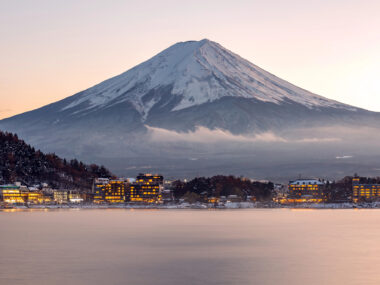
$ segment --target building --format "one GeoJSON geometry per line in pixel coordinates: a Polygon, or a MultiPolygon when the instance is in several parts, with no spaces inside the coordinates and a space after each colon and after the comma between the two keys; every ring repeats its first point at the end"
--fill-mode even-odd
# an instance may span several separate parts
{"type": "Polygon", "coordinates": [[[256,202],[257,200],[258,199],[254,196],[248,195],[246,199],[248,202],[256,202]]]}
{"type": "Polygon", "coordinates": [[[147,184],[149,184],[150,183],[163,185],[164,181],[163,177],[162,175],[154,174],[144,174],[140,173],[136,178],[136,183],[147,184]]]}
{"type": "Polygon", "coordinates": [[[208,203],[208,192],[206,191],[204,191],[199,194],[200,202],[207,203],[208,203]]]}
{"type": "Polygon", "coordinates": [[[287,198],[288,194],[288,187],[287,185],[279,184],[274,184],[273,192],[273,201],[279,203],[287,198]]]}
{"type": "Polygon", "coordinates": [[[326,201],[325,187],[325,183],[319,180],[315,179],[298,179],[300,180],[290,181],[288,185],[288,195],[287,199],[282,199],[280,203],[320,203],[326,201]]]}
{"type": "Polygon", "coordinates": [[[92,189],[92,193],[95,193],[98,186],[99,187],[100,187],[109,183],[110,179],[108,178],[95,178],[94,181],[92,189]]]}
{"type": "Polygon", "coordinates": [[[242,198],[240,196],[236,195],[228,195],[227,198],[227,202],[236,202],[234,203],[238,202],[242,202],[242,198]]]}
{"type": "Polygon", "coordinates": [[[112,180],[102,178],[96,180],[94,184],[94,203],[124,203],[126,200],[126,185],[128,181],[124,179],[112,180]]]}
{"type": "Polygon", "coordinates": [[[209,197],[207,201],[207,203],[211,204],[215,204],[219,203],[220,199],[217,197],[209,197]]]}
{"type": "Polygon", "coordinates": [[[106,202],[111,203],[124,203],[125,201],[125,183],[127,182],[122,179],[118,179],[120,180],[112,180],[106,185],[105,190],[105,195],[104,197],[106,202]]]}
{"type": "MultiPolygon", "coordinates": [[[[46,200],[45,202],[45,197],[41,191],[35,190],[30,190],[27,195],[27,202],[30,204],[42,204],[47,202],[46,200]]],[[[50,203],[50,199],[48,198],[47,199],[50,203]]]]}
{"type": "Polygon", "coordinates": [[[162,201],[164,204],[171,203],[174,201],[174,195],[172,190],[168,189],[165,189],[161,192],[162,196],[162,201]]]}
{"type": "Polygon", "coordinates": [[[16,182],[14,185],[0,185],[1,198],[5,203],[12,204],[42,204],[51,202],[50,197],[46,195],[40,190],[34,187],[27,188],[27,187],[20,184],[16,182]]]}
{"type": "Polygon", "coordinates": [[[53,200],[58,204],[64,204],[68,203],[68,191],[61,190],[57,190],[53,192],[53,200]]]}
{"type": "Polygon", "coordinates": [[[371,202],[375,200],[380,200],[380,184],[375,183],[371,183],[368,179],[358,177],[354,177],[352,180],[352,199],[354,203],[356,203],[362,201],[367,202],[371,202]]]}
{"type": "Polygon", "coordinates": [[[68,201],[71,203],[82,203],[84,200],[83,195],[80,193],[76,191],[69,191],[68,194],[68,201]]]}
{"type": "Polygon", "coordinates": [[[154,174],[139,174],[136,178],[135,182],[130,184],[126,196],[126,200],[131,202],[152,203],[162,203],[162,198],[163,184],[164,180],[162,175],[154,174]]]}
{"type": "Polygon", "coordinates": [[[93,189],[93,194],[94,194],[93,198],[93,202],[96,203],[105,203],[105,188],[109,183],[110,179],[106,178],[97,178],[94,180],[93,189]]]}
{"type": "Polygon", "coordinates": [[[22,204],[26,203],[28,196],[28,191],[24,190],[25,189],[20,189],[19,185],[8,184],[10,185],[0,185],[0,190],[2,198],[2,199],[5,203],[14,204],[22,204]]]}
{"type": "Polygon", "coordinates": [[[52,194],[52,199],[55,203],[59,204],[76,203],[80,203],[84,202],[85,199],[84,198],[85,194],[79,192],[74,190],[54,190],[52,194]]]}
{"type": "MultiPolygon", "coordinates": [[[[140,174],[134,179],[128,179],[120,178],[116,180],[110,180],[106,178],[98,178],[94,180],[93,193],[93,199],[94,203],[122,203],[126,202],[153,203],[162,203],[163,182],[164,184],[163,176],[155,174],[140,174]]],[[[172,196],[168,193],[168,200],[172,196]]]]}
{"type": "Polygon", "coordinates": [[[132,202],[153,203],[158,203],[162,201],[161,191],[160,193],[161,186],[157,184],[142,184],[134,183],[129,186],[129,194],[127,197],[128,201],[132,202]]]}

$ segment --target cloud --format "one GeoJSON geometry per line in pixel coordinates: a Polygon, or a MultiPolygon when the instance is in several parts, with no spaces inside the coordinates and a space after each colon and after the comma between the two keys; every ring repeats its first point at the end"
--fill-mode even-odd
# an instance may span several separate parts
{"type": "Polygon", "coordinates": [[[354,157],[351,155],[345,155],[343,156],[336,156],[336,159],[349,159],[354,157]]]}
{"type": "Polygon", "coordinates": [[[211,130],[207,128],[203,127],[197,127],[194,132],[178,132],[161,128],[146,126],[150,133],[152,140],[157,141],[181,141],[203,143],[218,142],[222,141],[227,142],[285,142],[285,139],[277,136],[271,132],[263,133],[253,136],[235,135],[227,131],[219,129],[211,130]]]}
{"type": "Polygon", "coordinates": [[[305,137],[305,138],[288,139],[282,136],[277,135],[272,132],[265,132],[253,135],[235,135],[225,130],[218,129],[212,130],[205,127],[197,127],[195,131],[191,132],[178,132],[161,128],[146,126],[148,129],[152,140],[162,142],[173,142],[180,141],[184,142],[205,143],[230,142],[253,143],[309,143],[332,142],[340,141],[338,138],[315,138],[317,137],[309,138],[305,137]]]}
{"type": "Polygon", "coordinates": [[[342,140],[339,138],[318,138],[314,137],[316,138],[306,138],[295,140],[294,141],[294,142],[299,143],[314,143],[331,142],[337,142],[342,140]]]}

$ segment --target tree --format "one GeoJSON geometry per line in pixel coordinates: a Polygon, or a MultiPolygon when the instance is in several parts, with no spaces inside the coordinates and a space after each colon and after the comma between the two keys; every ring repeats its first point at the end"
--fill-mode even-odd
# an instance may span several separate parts
{"type": "Polygon", "coordinates": [[[183,197],[184,200],[189,203],[192,204],[196,202],[201,200],[199,195],[193,192],[187,192],[183,197]]]}

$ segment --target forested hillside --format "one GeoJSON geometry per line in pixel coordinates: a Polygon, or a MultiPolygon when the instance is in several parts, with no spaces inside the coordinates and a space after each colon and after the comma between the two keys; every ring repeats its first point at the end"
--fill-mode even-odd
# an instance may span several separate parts
{"type": "Polygon", "coordinates": [[[59,157],[54,154],[45,154],[20,140],[16,134],[9,133],[0,131],[0,184],[11,183],[19,181],[28,186],[41,183],[48,183],[52,188],[75,189],[81,189],[83,190],[91,188],[92,182],[95,177],[111,177],[112,173],[103,166],[99,166],[94,164],[87,165],[75,159],[68,161],[59,157]]]}
{"type": "Polygon", "coordinates": [[[273,191],[273,182],[264,183],[250,180],[238,177],[218,175],[209,178],[203,177],[199,177],[187,182],[179,181],[173,181],[173,188],[174,194],[178,199],[189,193],[193,193],[197,195],[205,194],[209,197],[216,197],[232,195],[237,195],[245,200],[249,196],[253,196],[262,201],[270,199],[273,191]]]}

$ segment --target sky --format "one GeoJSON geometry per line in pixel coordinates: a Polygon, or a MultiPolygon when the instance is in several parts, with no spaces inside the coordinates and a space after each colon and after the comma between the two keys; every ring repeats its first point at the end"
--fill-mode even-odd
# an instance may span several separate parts
{"type": "Polygon", "coordinates": [[[283,79],[317,94],[349,104],[375,111],[380,111],[380,4],[379,0],[308,0],[268,0],[264,1],[248,0],[202,0],[160,0],[129,1],[125,0],[0,0],[0,118],[12,116],[60,100],[123,72],[144,61],[173,44],[180,41],[208,39],[215,41],[246,59],[283,79]]]}

